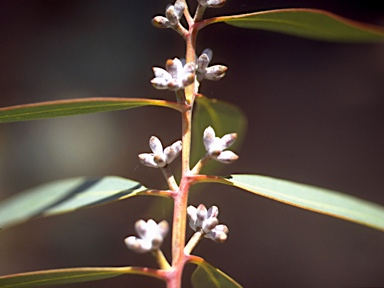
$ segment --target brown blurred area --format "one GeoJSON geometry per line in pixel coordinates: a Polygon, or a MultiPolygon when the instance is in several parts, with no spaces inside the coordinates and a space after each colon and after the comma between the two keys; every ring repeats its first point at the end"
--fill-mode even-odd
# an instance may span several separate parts
{"type": "MultiPolygon", "coordinates": [[[[203,30],[198,39],[198,51],[210,46],[214,53],[212,64],[226,64],[229,68],[225,78],[219,82],[203,82],[201,91],[207,96],[221,99],[239,105],[248,116],[248,133],[237,163],[225,167],[221,174],[240,173],[257,173],[333,189],[384,205],[384,44],[337,44],[303,39],[262,31],[244,30],[219,24],[203,30]]],[[[151,66],[163,66],[167,58],[183,56],[184,44],[175,32],[153,28],[149,20],[155,15],[163,14],[167,1],[151,0],[140,1],[104,0],[82,1],[0,0],[0,107],[48,100],[103,96],[173,99],[171,92],[153,90],[149,82],[152,77],[151,66]]],[[[384,233],[351,223],[277,203],[233,188],[216,185],[205,185],[190,197],[191,204],[217,205],[220,210],[219,220],[230,227],[229,240],[220,245],[207,240],[200,243],[195,252],[234,278],[245,287],[384,287],[384,233]]],[[[0,199],[45,182],[69,177],[115,175],[135,179],[150,187],[165,187],[161,172],[139,165],[137,154],[146,151],[149,137],[156,134],[166,145],[180,138],[180,116],[172,110],[147,107],[124,111],[0,125],[0,199]]],[[[169,219],[170,200],[142,197],[54,217],[35,220],[0,232],[0,275],[36,270],[65,267],[143,265],[156,266],[150,255],[137,255],[127,249],[122,240],[133,233],[133,224],[139,218],[169,219]]],[[[280,1],[229,0],[224,8],[208,11],[208,15],[248,12],[271,8],[308,7],[325,9],[353,19],[384,25],[384,10],[379,9],[378,1],[280,1]]],[[[124,276],[112,279],[62,287],[166,287],[161,282],[137,276],[124,276]]],[[[169,255],[169,236],[164,246],[165,254],[169,255]]],[[[187,278],[184,287],[191,287],[187,278]]]]}

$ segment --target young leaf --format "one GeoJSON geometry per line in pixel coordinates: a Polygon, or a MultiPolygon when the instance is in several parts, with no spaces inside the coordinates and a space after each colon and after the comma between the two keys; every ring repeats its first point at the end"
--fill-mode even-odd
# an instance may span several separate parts
{"type": "Polygon", "coordinates": [[[3,229],[26,221],[35,217],[48,216],[73,211],[80,208],[103,204],[141,194],[146,194],[146,188],[136,181],[113,176],[107,176],[94,179],[78,178],[74,178],[52,182],[30,189],[0,202],[0,228],[3,229]]]}
{"type": "Polygon", "coordinates": [[[192,286],[195,288],[219,288],[223,287],[228,288],[238,288],[242,286],[236,282],[236,281],[227,275],[223,272],[203,260],[197,262],[193,261],[193,263],[197,264],[198,266],[193,273],[191,277],[192,286]]]}
{"type": "Polygon", "coordinates": [[[235,143],[230,149],[239,147],[245,138],[247,122],[245,114],[236,106],[220,100],[208,98],[204,96],[196,97],[195,103],[196,103],[193,120],[192,153],[192,164],[194,165],[206,152],[203,143],[203,131],[209,126],[213,127],[218,137],[228,133],[237,133],[237,138],[235,143]]]}
{"type": "Polygon", "coordinates": [[[91,113],[111,111],[128,109],[150,105],[166,107],[181,111],[183,109],[181,105],[174,102],[153,99],[131,98],[116,98],[102,97],[100,98],[87,98],[51,101],[0,108],[0,123],[24,121],[42,119],[91,113]]]}
{"type": "Polygon", "coordinates": [[[214,181],[228,184],[264,197],[268,198],[301,208],[339,218],[384,231],[384,207],[380,205],[345,194],[330,190],[270,177],[257,175],[233,175],[226,179],[222,178],[217,180],[211,179],[214,181]]]}
{"type": "Polygon", "coordinates": [[[320,40],[342,42],[375,42],[384,40],[384,28],[379,27],[347,19],[329,12],[315,9],[297,8],[292,8],[288,9],[282,9],[258,12],[246,14],[212,18],[211,23],[224,22],[231,25],[242,28],[259,29],[283,33],[292,35],[320,40]]]}
{"type": "Polygon", "coordinates": [[[91,268],[72,268],[48,270],[23,273],[1,276],[0,279],[0,287],[37,287],[53,285],[76,283],[105,279],[127,274],[139,274],[154,277],[161,279],[161,277],[157,272],[157,270],[151,269],[145,269],[137,267],[93,267],[91,268]]]}

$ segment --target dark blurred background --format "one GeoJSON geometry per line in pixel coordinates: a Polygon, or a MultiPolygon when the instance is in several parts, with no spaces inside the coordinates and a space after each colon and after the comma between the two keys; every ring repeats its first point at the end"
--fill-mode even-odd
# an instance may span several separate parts
{"type": "MultiPolygon", "coordinates": [[[[219,24],[203,30],[198,39],[198,52],[209,46],[214,52],[213,64],[226,64],[229,68],[226,78],[219,82],[204,82],[201,90],[205,95],[234,103],[243,109],[249,119],[247,136],[236,163],[226,167],[220,174],[241,173],[258,173],[337,190],[384,205],[384,44],[338,44],[308,40],[264,31],[244,30],[219,24]]],[[[4,106],[49,100],[99,96],[138,97],[174,99],[171,92],[153,90],[149,82],[152,76],[151,66],[163,66],[167,58],[184,55],[184,44],[177,34],[169,30],[156,30],[149,22],[153,16],[163,14],[167,1],[154,0],[136,1],[108,0],[68,1],[50,0],[0,0],[0,106],[4,106]]],[[[200,243],[195,252],[234,278],[245,287],[384,287],[384,233],[351,223],[288,206],[220,185],[204,185],[190,197],[191,204],[219,205],[221,222],[230,227],[229,240],[220,245],[207,240],[200,243]]],[[[161,172],[140,165],[136,154],[148,151],[147,145],[150,135],[158,135],[166,145],[180,138],[180,121],[178,113],[168,109],[148,107],[124,111],[0,125],[0,199],[4,198],[27,188],[52,180],[83,175],[88,176],[117,175],[137,180],[151,187],[164,187],[161,172]]],[[[156,267],[151,255],[137,255],[124,247],[123,238],[134,233],[133,224],[139,218],[169,219],[170,200],[148,197],[138,197],[108,205],[30,222],[0,232],[0,274],[62,267],[144,265],[156,267]]],[[[302,7],[320,8],[357,20],[384,26],[384,12],[377,1],[281,1],[229,0],[224,8],[208,11],[207,16],[256,11],[273,8],[302,7]]],[[[162,282],[140,276],[124,276],[112,279],[63,287],[166,287],[162,282]]],[[[163,247],[169,257],[169,236],[163,247]]],[[[192,271],[192,266],[184,272],[187,277],[192,271]]],[[[191,287],[187,278],[184,287],[191,287]]]]}

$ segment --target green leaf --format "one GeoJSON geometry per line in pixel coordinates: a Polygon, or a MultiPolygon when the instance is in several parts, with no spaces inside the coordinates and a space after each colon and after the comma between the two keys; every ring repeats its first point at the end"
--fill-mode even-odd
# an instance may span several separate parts
{"type": "Polygon", "coordinates": [[[93,267],[91,268],[72,268],[48,270],[23,273],[3,276],[0,277],[0,287],[39,287],[43,286],[76,283],[105,279],[114,277],[125,274],[139,274],[158,278],[162,279],[155,269],[147,269],[136,267],[93,267]]]}
{"type": "Polygon", "coordinates": [[[113,176],[107,176],[95,179],[79,178],[74,178],[52,182],[30,189],[7,199],[0,203],[0,228],[4,228],[15,225],[36,217],[48,216],[73,211],[80,208],[104,204],[114,201],[123,199],[140,194],[145,194],[146,188],[136,181],[113,176]]]}
{"type": "MultiPolygon", "coordinates": [[[[236,106],[220,100],[209,98],[202,96],[195,99],[195,104],[196,102],[193,120],[192,133],[192,164],[195,164],[206,152],[203,143],[203,132],[208,126],[212,126],[215,131],[217,136],[222,136],[228,133],[237,133],[238,136],[234,145],[230,147],[230,150],[236,150],[240,147],[245,138],[247,122],[245,114],[236,106]]],[[[207,164],[213,169],[222,164],[212,162],[207,164]]]]}
{"type": "Polygon", "coordinates": [[[226,179],[219,179],[212,181],[228,184],[264,197],[301,208],[339,218],[384,231],[384,207],[380,205],[345,194],[330,190],[270,177],[257,175],[233,175],[226,179]]]}
{"type": "Polygon", "coordinates": [[[236,282],[236,281],[215,267],[203,260],[197,262],[193,262],[198,265],[198,266],[193,273],[191,277],[192,286],[195,288],[238,288],[242,286],[236,282]]]}
{"type": "Polygon", "coordinates": [[[102,97],[100,98],[87,98],[51,101],[0,108],[0,123],[24,121],[41,119],[58,117],[91,113],[111,111],[128,109],[151,105],[171,108],[182,112],[183,106],[174,102],[172,102],[161,100],[134,98],[116,98],[102,97]]]}
{"type": "Polygon", "coordinates": [[[272,31],[292,35],[320,40],[343,42],[372,42],[384,40],[384,28],[347,19],[325,11],[315,9],[295,8],[289,9],[282,9],[258,12],[240,15],[218,17],[212,19],[212,23],[223,22],[241,28],[258,29],[272,31]]]}

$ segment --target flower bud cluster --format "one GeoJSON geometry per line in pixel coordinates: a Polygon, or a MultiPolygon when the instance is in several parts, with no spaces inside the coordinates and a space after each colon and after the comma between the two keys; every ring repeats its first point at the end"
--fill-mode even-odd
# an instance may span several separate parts
{"type": "Polygon", "coordinates": [[[226,0],[198,0],[199,4],[204,7],[215,8],[219,8],[223,6],[226,2],[226,0]]]}
{"type": "Polygon", "coordinates": [[[168,232],[169,228],[167,221],[163,220],[157,224],[154,220],[150,219],[147,222],[143,220],[138,220],[135,224],[135,229],[139,237],[131,236],[127,237],[124,241],[128,248],[138,253],[143,253],[148,252],[152,250],[158,250],[162,244],[165,237],[168,232]]]}
{"type": "Polygon", "coordinates": [[[149,145],[153,153],[142,153],[138,155],[140,162],[144,165],[155,168],[160,168],[164,167],[169,164],[178,156],[182,149],[182,142],[179,140],[164,149],[162,144],[160,140],[156,137],[152,136],[149,141],[149,145]]]}
{"type": "Polygon", "coordinates": [[[226,72],[228,68],[226,66],[222,65],[216,65],[209,67],[208,66],[212,58],[213,54],[211,49],[207,48],[202,53],[197,60],[197,64],[196,73],[197,81],[201,82],[203,79],[214,80],[219,80],[225,76],[225,72],[226,72]]]}
{"type": "Polygon", "coordinates": [[[152,22],[155,27],[162,28],[169,28],[178,26],[180,24],[180,20],[183,15],[185,7],[185,5],[183,1],[177,0],[174,5],[168,5],[166,9],[166,14],[165,12],[166,17],[161,16],[157,16],[153,18],[152,22]]]}
{"type": "Polygon", "coordinates": [[[222,224],[218,224],[218,219],[217,217],[219,212],[217,207],[213,206],[208,209],[201,203],[197,208],[193,206],[188,206],[187,210],[187,214],[189,219],[189,225],[194,231],[203,233],[205,238],[209,238],[216,242],[224,242],[227,238],[227,234],[229,230],[227,226],[222,224]]]}
{"type": "Polygon", "coordinates": [[[190,85],[194,82],[195,76],[195,67],[194,63],[188,63],[183,66],[182,62],[178,58],[172,59],[174,60],[169,59],[166,63],[166,70],[158,67],[154,67],[153,70],[155,77],[151,81],[152,85],[157,89],[164,90],[162,89],[177,90],[182,89],[190,85]]]}
{"type": "Polygon", "coordinates": [[[204,145],[207,152],[208,156],[218,161],[226,164],[230,164],[238,159],[238,155],[231,151],[223,151],[232,145],[235,141],[237,137],[236,133],[227,134],[220,138],[215,136],[215,130],[210,126],[205,129],[204,133],[203,138],[204,145]]]}

